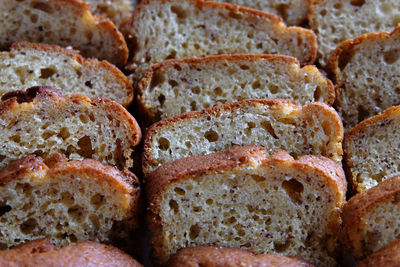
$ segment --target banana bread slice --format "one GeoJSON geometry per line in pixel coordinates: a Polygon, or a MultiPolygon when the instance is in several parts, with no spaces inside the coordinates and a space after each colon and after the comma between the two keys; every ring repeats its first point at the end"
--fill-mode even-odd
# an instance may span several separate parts
{"type": "Polygon", "coordinates": [[[358,123],[367,118],[375,115],[395,105],[399,104],[400,92],[400,78],[398,74],[400,69],[400,29],[400,25],[392,32],[369,33],[341,43],[332,53],[329,62],[328,67],[335,77],[335,81],[337,92],[335,107],[342,119],[344,127],[348,129],[353,127],[358,123]]]}
{"type": "Polygon", "coordinates": [[[59,45],[63,47],[71,47],[79,51],[85,57],[94,57],[100,59],[105,59],[114,64],[122,67],[127,62],[128,56],[128,50],[127,45],[123,36],[112,22],[106,18],[95,17],[91,14],[89,5],[80,0],[24,0],[20,1],[14,0],[12,1],[3,1],[0,10],[0,19],[3,23],[0,31],[2,38],[0,38],[0,49],[4,50],[14,41],[22,41],[35,42],[59,45]]]}
{"type": "Polygon", "coordinates": [[[396,0],[383,0],[379,1],[371,0],[311,0],[308,14],[309,26],[316,33],[318,40],[318,61],[322,66],[326,66],[330,54],[338,45],[344,41],[369,32],[391,31],[400,23],[400,2],[396,0]]]}
{"type": "Polygon", "coordinates": [[[199,110],[220,104],[252,98],[279,98],[299,101],[302,104],[318,101],[332,105],[335,98],[333,84],[321,74],[317,68],[310,65],[300,68],[299,62],[295,58],[278,55],[245,55],[222,55],[199,58],[191,58],[170,60],[151,66],[144,75],[138,86],[138,107],[143,117],[150,122],[154,122],[162,118],[173,116],[190,111],[199,110]]]}
{"type": "Polygon", "coordinates": [[[136,229],[139,225],[138,221],[140,191],[139,182],[135,175],[126,170],[119,171],[110,166],[105,166],[94,160],[88,159],[81,161],[68,161],[59,154],[55,154],[47,164],[39,157],[31,155],[13,162],[8,165],[0,171],[0,244],[4,247],[8,248],[30,240],[47,237],[57,246],[65,246],[72,242],[81,242],[87,240],[109,242],[127,233],[122,233],[121,230],[136,229]]]}
{"type": "Polygon", "coordinates": [[[397,137],[400,131],[400,106],[396,106],[386,110],[381,114],[375,116],[365,120],[346,132],[343,143],[344,158],[344,166],[346,169],[346,173],[354,191],[359,192],[370,188],[389,177],[400,174],[400,161],[398,155],[400,151],[400,138],[397,137]]]}
{"type": "Polygon", "coordinates": [[[305,154],[323,155],[336,161],[341,162],[342,149],[343,129],[339,116],[333,108],[323,103],[315,102],[304,106],[288,100],[251,99],[226,104],[203,110],[190,112],[162,120],[149,127],[145,137],[142,158],[142,168],[145,176],[166,162],[190,156],[203,155],[229,148],[233,145],[244,145],[255,144],[264,146],[270,154],[278,149],[284,149],[294,156],[305,154]]]}
{"type": "Polygon", "coordinates": [[[46,158],[53,152],[61,153],[71,160],[80,160],[86,158],[96,159],[104,164],[115,166],[122,170],[133,166],[132,152],[134,148],[139,142],[141,138],[141,131],[135,119],[119,104],[111,100],[103,98],[90,99],[83,95],[76,94],[63,96],[57,91],[48,87],[33,87],[25,91],[15,91],[4,95],[3,100],[0,104],[0,169],[13,160],[32,154],[36,154],[46,158]]]}
{"type": "Polygon", "coordinates": [[[78,266],[93,267],[105,266],[112,267],[118,267],[122,266],[127,267],[141,267],[142,265],[125,253],[114,247],[91,241],[87,241],[79,243],[74,243],[60,249],[51,244],[50,240],[46,238],[28,242],[9,250],[0,251],[0,266],[6,267],[19,266],[30,266],[53,267],[53,266],[66,267],[78,266]]]}
{"type": "Polygon", "coordinates": [[[243,266],[272,267],[277,267],[281,266],[290,267],[313,267],[315,266],[297,257],[289,257],[271,254],[261,254],[257,255],[252,251],[235,248],[197,246],[199,247],[190,247],[179,250],[177,254],[172,255],[166,266],[171,267],[193,267],[197,266],[208,267],[216,266],[233,267],[243,266]]]}
{"type": "Polygon", "coordinates": [[[261,253],[272,253],[283,255],[299,256],[318,266],[335,266],[335,260],[330,254],[336,247],[336,237],[340,222],[340,208],[345,203],[346,181],[343,170],[337,163],[320,156],[303,156],[295,160],[288,153],[281,151],[269,156],[261,146],[236,147],[204,156],[191,157],[167,163],[159,168],[146,179],[146,194],[149,204],[149,217],[150,240],[156,260],[162,263],[181,248],[200,245],[214,245],[249,249],[261,253]]]}
{"type": "MultiPolygon", "coordinates": [[[[397,238],[400,234],[400,197],[400,176],[394,176],[365,191],[358,194],[353,197],[344,205],[342,213],[343,225],[342,243],[346,246],[348,252],[357,259],[361,259],[377,251],[397,238]]],[[[377,266],[384,266],[382,265],[374,265],[377,266]]]]}
{"type": "Polygon", "coordinates": [[[272,14],[225,3],[197,0],[144,0],[137,6],[132,17],[131,30],[136,42],[130,69],[134,71],[134,79],[138,81],[150,65],[161,62],[167,59],[180,58],[193,56],[200,57],[219,54],[251,53],[260,54],[282,54],[296,57],[304,65],[313,63],[316,56],[316,38],[312,30],[296,27],[287,27],[282,23],[280,18],[272,14]]]}
{"type": "Polygon", "coordinates": [[[63,94],[81,93],[89,97],[107,97],[127,107],[132,102],[133,94],[133,90],[132,85],[128,78],[117,68],[106,61],[100,61],[96,59],[85,59],[75,51],[68,49],[64,49],[58,46],[24,42],[16,42],[11,45],[10,51],[0,52],[0,67],[2,71],[0,73],[0,97],[7,92],[15,90],[27,89],[34,86],[49,86],[62,91],[63,94]]]}

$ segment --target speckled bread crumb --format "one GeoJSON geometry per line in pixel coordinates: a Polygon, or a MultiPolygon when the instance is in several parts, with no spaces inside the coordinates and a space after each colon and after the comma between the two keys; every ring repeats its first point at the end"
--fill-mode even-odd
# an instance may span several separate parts
{"type": "Polygon", "coordinates": [[[200,266],[205,267],[211,267],[220,266],[229,267],[246,266],[269,267],[276,267],[280,266],[291,267],[314,267],[314,265],[296,257],[288,257],[270,254],[261,254],[257,255],[253,252],[247,250],[234,248],[214,247],[207,247],[202,246],[198,247],[190,247],[179,250],[178,253],[172,256],[167,264],[168,267],[196,267],[200,266]]]}
{"type": "Polygon", "coordinates": [[[0,171],[0,244],[2,248],[9,248],[24,242],[40,238],[49,237],[53,243],[59,246],[65,246],[72,242],[80,242],[88,240],[111,242],[114,237],[122,235],[121,230],[115,228],[115,223],[126,224],[126,229],[134,229],[138,227],[139,200],[140,189],[138,178],[127,170],[121,172],[110,166],[105,166],[94,160],[88,159],[81,161],[68,161],[61,156],[54,157],[48,167],[40,157],[29,156],[13,162],[0,171]]]}
{"type": "Polygon", "coordinates": [[[25,0],[21,1],[4,1],[0,8],[0,20],[4,22],[0,30],[2,38],[0,40],[0,49],[4,50],[14,41],[23,41],[54,44],[64,47],[68,46],[80,51],[83,56],[107,60],[115,65],[122,66],[127,62],[129,52],[124,37],[110,20],[103,18],[93,16],[90,11],[90,7],[84,1],[76,0],[25,0]]]}
{"type": "Polygon", "coordinates": [[[166,162],[186,157],[207,154],[231,147],[233,145],[244,145],[255,144],[264,146],[270,154],[279,149],[284,149],[293,156],[305,154],[323,155],[336,161],[341,162],[343,130],[340,119],[335,110],[323,103],[312,103],[302,106],[296,102],[285,100],[252,99],[230,103],[199,111],[195,111],[162,120],[152,125],[148,130],[145,137],[142,158],[142,168],[145,176],[166,162]]]}
{"type": "Polygon", "coordinates": [[[49,86],[62,91],[63,94],[81,93],[89,97],[107,97],[125,106],[129,105],[133,98],[133,90],[131,82],[128,79],[120,70],[106,61],[99,61],[95,59],[85,59],[76,51],[69,49],[64,49],[58,46],[24,42],[14,42],[11,46],[10,51],[0,52],[0,67],[2,71],[0,73],[0,97],[7,92],[15,90],[24,90],[34,86],[49,86]]]}
{"type": "Polygon", "coordinates": [[[104,164],[115,166],[121,169],[132,167],[133,163],[131,156],[134,148],[139,142],[141,138],[141,131],[135,119],[120,104],[105,98],[90,99],[85,96],[77,94],[63,96],[57,91],[48,87],[34,87],[24,91],[14,91],[3,96],[3,100],[0,104],[0,169],[13,160],[32,154],[40,155],[45,158],[54,151],[63,154],[70,160],[79,160],[86,158],[93,158],[104,164]]]}
{"type": "Polygon", "coordinates": [[[164,118],[195,110],[199,110],[220,104],[252,98],[277,98],[295,100],[303,104],[317,101],[332,105],[335,98],[333,84],[321,74],[317,68],[310,65],[300,68],[299,62],[295,58],[279,55],[237,54],[239,55],[220,55],[201,58],[190,58],[169,60],[151,66],[146,72],[138,85],[138,107],[141,112],[141,117],[147,121],[154,122],[160,118],[164,118]]]}
{"type": "Polygon", "coordinates": [[[272,14],[225,3],[197,0],[143,0],[134,11],[131,26],[131,30],[136,42],[134,54],[129,68],[134,71],[135,81],[139,80],[150,65],[161,62],[167,59],[180,58],[193,56],[200,57],[210,55],[244,53],[267,54],[282,54],[296,57],[304,65],[313,63],[316,56],[316,38],[312,31],[297,27],[287,27],[282,23],[280,18],[272,14]]]}
{"type": "Polygon", "coordinates": [[[0,251],[0,266],[35,266],[48,267],[52,266],[67,267],[78,267],[82,266],[91,267],[105,266],[114,267],[118,267],[122,266],[127,267],[141,267],[142,265],[126,254],[114,247],[95,242],[89,241],[69,245],[69,246],[59,249],[53,246],[48,239],[42,239],[38,240],[35,240],[6,251],[0,251]]]}
{"type": "Polygon", "coordinates": [[[335,266],[335,261],[329,254],[336,249],[336,237],[340,222],[339,210],[345,202],[346,180],[343,171],[339,165],[329,159],[319,156],[302,156],[296,160],[281,150],[270,157],[261,146],[238,147],[204,156],[190,157],[165,164],[152,173],[146,180],[146,194],[149,205],[148,221],[155,260],[161,263],[167,261],[169,257],[183,247],[212,244],[222,246],[250,249],[260,253],[275,253],[281,255],[296,255],[319,266],[335,266]]]}

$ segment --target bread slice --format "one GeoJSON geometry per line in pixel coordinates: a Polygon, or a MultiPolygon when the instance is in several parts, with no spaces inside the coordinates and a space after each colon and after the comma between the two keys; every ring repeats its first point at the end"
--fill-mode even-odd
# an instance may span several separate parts
{"type": "Polygon", "coordinates": [[[259,146],[237,147],[205,156],[191,157],[168,163],[160,167],[146,179],[146,194],[149,204],[149,218],[150,240],[156,259],[161,262],[167,261],[170,255],[184,247],[210,244],[229,247],[237,247],[254,250],[258,253],[271,253],[282,255],[298,256],[319,266],[334,266],[335,260],[328,254],[336,245],[335,236],[340,223],[339,210],[345,201],[346,181],[343,171],[339,165],[329,159],[318,156],[303,156],[295,160],[286,152],[280,151],[271,156],[260,145],[259,146]]]}
{"type": "Polygon", "coordinates": [[[360,35],[371,32],[390,31],[400,23],[400,2],[395,0],[384,0],[380,1],[368,0],[311,0],[308,17],[310,28],[316,33],[318,40],[318,50],[319,58],[318,60],[321,65],[326,66],[330,53],[342,42],[360,35]]]}
{"type": "Polygon", "coordinates": [[[85,57],[94,57],[100,59],[105,59],[114,64],[122,67],[126,62],[128,58],[128,49],[124,38],[113,23],[109,20],[104,18],[94,17],[90,12],[90,7],[84,2],[80,0],[25,0],[23,1],[4,1],[0,9],[0,19],[4,24],[1,28],[0,49],[4,50],[10,45],[12,41],[24,41],[55,44],[65,47],[69,46],[79,51],[85,57]]]}
{"type": "Polygon", "coordinates": [[[271,0],[267,1],[257,0],[223,0],[223,2],[226,2],[264,11],[275,14],[281,17],[286,24],[290,26],[300,26],[305,24],[307,20],[307,13],[309,5],[309,0],[271,0]]]}
{"type": "Polygon", "coordinates": [[[348,251],[352,255],[357,259],[361,259],[379,250],[385,245],[390,243],[396,239],[400,234],[400,204],[399,200],[400,192],[400,176],[396,176],[390,178],[371,188],[354,196],[347,202],[343,208],[342,216],[343,222],[343,233],[342,240],[348,251]]]}
{"type": "Polygon", "coordinates": [[[392,243],[386,245],[376,252],[370,255],[365,259],[358,263],[356,267],[379,266],[399,266],[400,264],[400,238],[396,238],[392,243]]]}
{"type": "Polygon", "coordinates": [[[343,145],[344,155],[344,161],[347,171],[347,176],[352,185],[354,190],[358,192],[371,188],[387,178],[395,175],[400,174],[400,162],[398,154],[400,143],[399,133],[400,131],[400,106],[396,106],[386,110],[381,114],[365,120],[346,132],[343,145]]]}
{"type": "Polygon", "coordinates": [[[99,61],[95,59],[84,59],[75,51],[68,49],[64,49],[58,46],[24,42],[16,42],[11,45],[10,51],[0,52],[0,67],[2,71],[0,73],[0,97],[4,94],[10,91],[25,89],[35,86],[49,86],[61,90],[65,94],[79,93],[87,95],[89,97],[107,97],[125,106],[129,106],[133,98],[133,90],[131,82],[128,79],[120,70],[106,61],[99,61]]]}
{"type": "Polygon", "coordinates": [[[289,257],[271,254],[261,254],[257,255],[252,251],[235,248],[197,246],[199,247],[190,247],[179,250],[177,254],[172,255],[167,265],[169,267],[203,266],[223,266],[227,267],[248,266],[265,266],[276,267],[280,266],[293,267],[313,267],[315,266],[297,257],[289,257]]]}
{"type": "Polygon", "coordinates": [[[260,100],[250,99],[218,106],[200,111],[189,112],[178,116],[162,120],[154,124],[149,128],[144,141],[144,148],[142,162],[142,168],[145,175],[147,175],[163,164],[167,162],[186,157],[207,154],[231,147],[233,145],[244,145],[255,144],[264,146],[269,154],[278,149],[284,149],[294,156],[305,154],[323,155],[336,161],[341,162],[343,130],[340,119],[334,109],[323,103],[311,103],[305,106],[288,100],[270,100],[266,99],[260,100]]]}
{"type": "Polygon", "coordinates": [[[96,267],[101,266],[118,267],[122,266],[131,267],[140,267],[142,265],[125,253],[114,247],[91,241],[87,241],[79,243],[75,243],[63,248],[59,249],[49,242],[49,238],[32,241],[9,250],[0,251],[0,265],[5,267],[8,266],[39,266],[44,267],[57,266],[61,267],[74,266],[96,267]]]}
{"type": "Polygon", "coordinates": [[[116,166],[120,169],[132,167],[133,161],[131,155],[135,146],[139,143],[141,136],[141,131],[135,119],[120,105],[115,102],[105,98],[90,99],[85,96],[79,94],[63,96],[57,91],[48,87],[34,87],[25,91],[17,91],[9,93],[3,96],[3,100],[0,104],[0,169],[12,160],[21,158],[30,154],[35,154],[46,158],[53,152],[61,153],[71,160],[80,160],[86,158],[96,159],[104,164],[116,166]]]}
{"type": "Polygon", "coordinates": [[[400,54],[400,25],[391,33],[385,32],[365,34],[354,39],[348,40],[342,43],[332,52],[328,66],[330,70],[335,76],[335,83],[337,87],[337,95],[335,106],[342,119],[345,128],[351,128],[366,118],[373,116],[399,103],[400,93],[400,79],[398,75],[400,68],[400,61],[398,61],[400,54]]]}
{"type": "Polygon", "coordinates": [[[272,14],[225,3],[217,3],[209,1],[195,0],[143,0],[134,11],[131,25],[134,38],[136,42],[134,54],[130,68],[134,71],[135,80],[140,79],[144,72],[150,65],[169,59],[193,56],[199,57],[218,54],[250,53],[261,54],[282,54],[297,57],[302,65],[311,64],[316,58],[316,38],[312,31],[296,27],[287,27],[282,23],[280,18],[272,14]]]}
{"type": "Polygon", "coordinates": [[[57,246],[65,246],[72,242],[81,242],[87,240],[111,242],[114,236],[121,234],[117,226],[118,222],[129,224],[130,230],[139,227],[138,221],[140,189],[138,178],[127,170],[121,172],[110,166],[105,166],[94,160],[88,159],[81,161],[68,161],[59,154],[52,157],[52,160],[45,164],[41,158],[32,155],[13,162],[0,171],[0,244],[8,248],[30,240],[47,237],[57,246]]]}
{"type": "Polygon", "coordinates": [[[151,66],[147,71],[138,85],[138,105],[143,117],[152,122],[156,121],[161,118],[177,115],[184,112],[199,110],[220,104],[251,98],[279,98],[295,100],[303,104],[316,101],[333,104],[335,95],[332,83],[321,74],[316,67],[310,65],[300,68],[299,62],[295,58],[278,55],[243,55],[224,55],[201,58],[191,58],[170,60],[151,66]]]}

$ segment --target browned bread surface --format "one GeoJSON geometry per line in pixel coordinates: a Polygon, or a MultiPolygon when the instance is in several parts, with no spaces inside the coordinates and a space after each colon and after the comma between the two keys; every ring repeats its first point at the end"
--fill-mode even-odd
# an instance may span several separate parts
{"type": "Polygon", "coordinates": [[[55,155],[46,165],[41,158],[32,155],[13,162],[0,171],[0,243],[2,247],[9,248],[24,242],[40,238],[49,237],[53,243],[59,246],[64,246],[72,242],[81,242],[87,240],[110,242],[119,235],[125,234],[114,228],[117,222],[125,223],[129,229],[138,228],[139,201],[140,193],[139,181],[135,175],[126,170],[121,172],[110,166],[105,166],[94,160],[88,159],[81,161],[68,161],[60,155],[55,155]]]}
{"type": "Polygon", "coordinates": [[[135,80],[139,80],[150,65],[161,62],[167,59],[180,58],[193,56],[200,57],[209,55],[242,53],[269,54],[281,54],[288,55],[298,58],[302,65],[310,64],[314,62],[316,55],[316,38],[312,31],[297,27],[287,27],[282,23],[280,18],[272,14],[231,4],[197,0],[144,0],[137,6],[132,17],[131,30],[136,42],[135,49],[130,68],[134,71],[135,80]]]}
{"type": "Polygon", "coordinates": [[[0,31],[2,38],[0,41],[0,47],[3,51],[14,41],[24,41],[55,44],[65,47],[69,46],[79,51],[84,57],[94,57],[100,59],[105,59],[114,64],[122,67],[126,62],[128,58],[128,49],[124,38],[113,23],[109,20],[104,18],[95,17],[91,14],[89,5],[82,1],[78,0],[26,0],[20,1],[14,0],[12,1],[4,1],[1,6],[0,19],[4,23],[0,31]]]}
{"type": "Polygon", "coordinates": [[[328,68],[335,76],[335,81],[337,93],[337,97],[335,103],[335,107],[342,119],[345,128],[350,128],[367,118],[373,116],[386,109],[399,104],[400,92],[400,79],[398,75],[400,67],[400,61],[398,60],[400,56],[400,25],[392,32],[369,33],[346,41],[342,43],[333,51],[329,60],[328,68]]]}
{"type": "Polygon", "coordinates": [[[196,267],[200,266],[205,267],[239,267],[237,266],[272,267],[312,267],[315,266],[299,258],[268,254],[261,254],[257,255],[250,251],[242,249],[218,247],[208,247],[200,246],[198,247],[190,247],[179,250],[178,253],[172,256],[166,266],[171,267],[196,267]]]}
{"type": "Polygon", "coordinates": [[[287,100],[253,99],[230,103],[199,111],[190,112],[162,120],[154,124],[148,129],[144,142],[144,151],[142,155],[142,169],[146,176],[164,163],[189,156],[203,155],[229,148],[233,145],[244,145],[255,144],[264,146],[270,154],[279,149],[283,149],[292,155],[312,154],[325,156],[339,162],[342,154],[342,148],[343,128],[339,117],[333,108],[323,103],[312,103],[302,106],[295,102],[287,100]]]}
{"type": "Polygon", "coordinates": [[[62,91],[63,94],[70,94],[77,93],[84,94],[89,97],[107,97],[125,106],[129,105],[133,98],[133,90],[131,82],[128,79],[118,68],[106,61],[100,61],[96,59],[85,59],[76,51],[69,49],[64,49],[59,46],[24,42],[14,42],[11,46],[10,51],[0,52],[0,67],[2,70],[0,73],[0,97],[7,92],[15,90],[24,90],[34,86],[49,86],[62,91]]]}
{"type": "Polygon", "coordinates": [[[400,2],[396,0],[384,0],[380,1],[370,0],[311,0],[308,15],[308,19],[310,27],[315,33],[318,39],[318,59],[322,66],[326,65],[330,54],[341,42],[369,32],[379,32],[385,30],[390,31],[397,26],[400,20],[400,2]]]}
{"type": "Polygon", "coordinates": [[[133,163],[131,156],[134,148],[139,142],[141,138],[141,131],[135,119],[122,106],[115,102],[105,98],[90,99],[85,96],[77,94],[63,96],[57,91],[48,87],[34,87],[25,91],[14,91],[3,96],[3,100],[0,104],[0,169],[13,160],[31,154],[36,154],[46,158],[49,154],[56,152],[66,155],[69,160],[80,160],[86,158],[92,158],[108,165],[116,166],[120,169],[132,167],[133,163]]]}
{"type": "Polygon", "coordinates": [[[400,106],[395,106],[384,111],[383,113],[367,119],[358,124],[354,127],[346,132],[343,144],[344,158],[344,162],[347,169],[347,176],[349,181],[352,185],[353,189],[358,192],[371,188],[389,177],[400,174],[400,163],[398,157],[400,142],[399,134],[400,128],[400,106]]]}
{"type": "Polygon", "coordinates": [[[294,160],[288,153],[281,151],[269,157],[264,148],[257,146],[238,147],[203,156],[185,158],[164,164],[148,177],[145,184],[149,205],[148,219],[150,232],[150,242],[154,249],[154,257],[159,262],[166,262],[170,256],[183,247],[202,245],[213,245],[251,249],[259,253],[273,253],[298,256],[317,265],[326,266],[335,265],[335,261],[329,254],[336,246],[335,239],[340,222],[339,211],[345,200],[346,182],[343,170],[334,162],[321,156],[304,156],[294,160]]]}
{"type": "Polygon", "coordinates": [[[140,267],[142,265],[126,254],[114,247],[95,242],[89,241],[78,243],[74,243],[66,247],[58,249],[50,243],[49,239],[41,239],[29,242],[9,250],[0,251],[0,265],[4,267],[29,266],[35,266],[48,267],[52,266],[69,267],[79,267],[83,266],[90,267],[104,266],[117,267],[123,266],[130,267],[140,267]]]}
{"type": "Polygon", "coordinates": [[[310,65],[300,68],[299,62],[295,58],[279,55],[240,54],[236,55],[220,55],[201,58],[190,58],[170,60],[153,65],[149,68],[138,85],[138,102],[142,117],[146,117],[150,122],[154,122],[161,118],[168,117],[195,110],[199,110],[220,104],[252,98],[277,98],[295,100],[303,104],[310,102],[322,102],[332,105],[335,98],[333,84],[321,74],[317,68],[310,65]]]}
{"type": "Polygon", "coordinates": [[[400,176],[396,176],[386,180],[371,188],[354,196],[344,205],[342,213],[343,229],[342,241],[347,248],[347,251],[357,259],[361,259],[379,250],[385,245],[390,243],[399,236],[400,232],[399,226],[400,210],[400,203],[399,199],[400,193],[400,176]]]}
{"type": "Polygon", "coordinates": [[[367,258],[360,262],[358,264],[356,267],[369,267],[367,266],[373,267],[377,266],[394,267],[400,266],[400,238],[396,238],[394,241],[389,244],[386,245],[376,252],[368,256],[367,258]]]}

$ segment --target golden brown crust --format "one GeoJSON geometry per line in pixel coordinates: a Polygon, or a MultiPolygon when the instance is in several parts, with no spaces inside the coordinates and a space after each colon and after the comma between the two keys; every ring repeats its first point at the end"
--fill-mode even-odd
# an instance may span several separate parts
{"type": "Polygon", "coordinates": [[[208,247],[200,246],[198,247],[191,247],[180,250],[178,253],[172,256],[167,264],[170,267],[181,267],[179,266],[194,267],[200,266],[207,267],[229,267],[244,266],[265,267],[269,266],[273,267],[282,266],[293,267],[297,266],[308,267],[312,267],[313,265],[299,258],[293,257],[288,257],[270,254],[261,254],[257,255],[250,251],[235,248],[213,247],[208,247]]]}
{"type": "Polygon", "coordinates": [[[400,238],[396,238],[392,243],[386,245],[376,252],[372,254],[365,259],[360,262],[359,263],[356,267],[365,267],[369,266],[371,267],[380,266],[393,267],[400,266],[400,238]]]}
{"type": "Polygon", "coordinates": [[[33,241],[10,250],[4,251],[0,251],[0,265],[5,266],[78,266],[136,266],[138,267],[142,265],[126,254],[114,247],[105,245],[97,242],[87,241],[80,243],[75,243],[63,248],[59,249],[52,245],[48,239],[43,239],[39,240],[33,241]]]}
{"type": "Polygon", "coordinates": [[[11,44],[10,48],[10,52],[4,52],[0,53],[0,57],[3,57],[3,55],[7,55],[15,51],[19,52],[23,52],[25,50],[33,50],[51,52],[56,53],[63,54],[71,58],[76,61],[85,68],[92,70],[97,70],[102,69],[105,71],[110,72],[114,76],[116,81],[120,84],[120,86],[126,90],[126,97],[123,99],[121,104],[126,107],[129,106],[133,99],[133,89],[132,82],[115,66],[104,60],[101,61],[96,59],[86,59],[79,54],[79,52],[71,49],[66,49],[56,45],[33,43],[21,41],[16,41],[11,44]]]}
{"type": "Polygon", "coordinates": [[[400,185],[400,176],[395,176],[379,183],[378,185],[360,193],[351,198],[343,207],[342,212],[343,227],[342,231],[341,240],[347,247],[351,249],[354,255],[358,258],[363,255],[364,248],[363,245],[363,237],[360,233],[360,227],[362,227],[362,223],[367,213],[383,203],[390,202],[393,198],[398,196],[400,185]]]}

